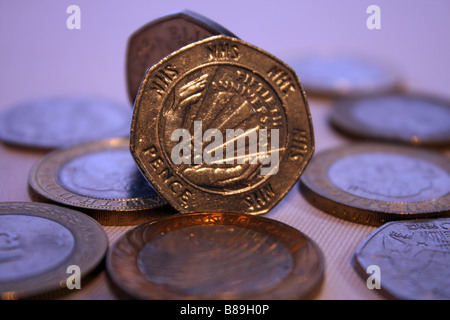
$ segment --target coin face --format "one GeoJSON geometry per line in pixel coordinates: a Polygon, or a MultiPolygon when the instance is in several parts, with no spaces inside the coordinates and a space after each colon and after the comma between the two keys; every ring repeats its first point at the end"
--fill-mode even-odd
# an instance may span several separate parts
{"type": "Polygon", "coordinates": [[[147,69],[166,56],[186,45],[206,38],[215,35],[223,34],[232,37],[236,37],[233,33],[213,21],[194,12],[187,10],[183,10],[165,15],[155,20],[144,26],[130,36],[127,49],[127,82],[130,101],[134,102],[143,77],[147,69]]]}
{"type": "Polygon", "coordinates": [[[335,97],[336,96],[365,95],[397,90],[400,86],[400,80],[397,74],[392,71],[392,68],[388,68],[380,63],[365,58],[341,54],[335,55],[317,55],[303,58],[295,64],[295,69],[302,81],[303,86],[308,94],[322,95],[335,97]]]}
{"type": "Polygon", "coordinates": [[[301,189],[306,198],[312,203],[327,213],[348,220],[360,223],[377,226],[391,220],[450,216],[450,163],[448,158],[442,154],[410,147],[382,144],[357,144],[349,146],[327,150],[316,155],[311,162],[301,179],[301,189]]]}
{"type": "Polygon", "coordinates": [[[51,149],[70,146],[80,143],[114,137],[128,137],[131,114],[129,107],[108,101],[89,97],[73,97],[59,97],[38,99],[20,104],[3,112],[0,116],[0,139],[10,144],[36,148],[51,149]]]}
{"type": "Polygon", "coordinates": [[[450,146],[450,103],[439,99],[415,94],[388,94],[384,95],[342,99],[335,103],[331,117],[331,123],[338,129],[343,132],[357,137],[416,145],[431,146],[450,146]]]}
{"type": "Polygon", "coordinates": [[[321,282],[324,266],[322,254],[317,246],[301,232],[294,228],[274,220],[258,216],[224,213],[200,213],[196,214],[180,214],[148,223],[142,224],[128,232],[116,242],[108,253],[107,262],[107,270],[113,280],[120,288],[133,297],[141,299],[294,299],[307,297],[321,282]]]}
{"type": "MultiPolygon", "coordinates": [[[[104,212],[104,219],[118,222],[113,213],[119,216],[119,212],[126,213],[147,211],[165,205],[166,201],[161,198],[140,172],[129,151],[129,140],[122,138],[114,138],[79,145],[54,151],[35,164],[29,174],[29,184],[34,192],[41,198],[48,199],[54,202],[89,211],[92,214],[99,212],[95,217],[102,217],[98,215],[104,212]]],[[[128,214],[122,216],[122,219],[135,219],[140,216],[148,220],[147,215],[141,214],[136,215],[128,214]]]]}
{"type": "Polygon", "coordinates": [[[3,299],[19,299],[66,287],[67,279],[72,275],[73,271],[67,271],[70,266],[78,266],[82,277],[88,275],[103,259],[106,253],[108,243],[106,234],[101,226],[93,219],[77,211],[49,204],[34,203],[6,202],[0,204],[0,292],[3,299]]]}
{"type": "Polygon", "coordinates": [[[215,36],[182,48],[148,70],[136,99],[130,135],[130,149],[142,172],[162,196],[180,212],[243,212],[251,214],[264,214],[276,205],[289,191],[296,182],[313,153],[314,147],[313,130],[308,105],[300,84],[295,74],[288,66],[264,51],[238,39],[222,36],[215,36]]]}
{"type": "Polygon", "coordinates": [[[369,275],[366,271],[370,266],[376,266],[380,275],[379,282],[382,292],[391,297],[404,300],[448,300],[450,296],[450,271],[448,267],[450,263],[450,218],[437,218],[435,219],[426,219],[398,221],[387,223],[376,230],[359,246],[354,255],[355,265],[363,278],[367,279],[369,275]]]}

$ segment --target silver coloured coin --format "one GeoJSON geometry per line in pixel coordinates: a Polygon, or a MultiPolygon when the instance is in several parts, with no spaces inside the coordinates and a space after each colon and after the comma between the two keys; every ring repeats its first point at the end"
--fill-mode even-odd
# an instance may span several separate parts
{"type": "Polygon", "coordinates": [[[89,97],[67,96],[60,96],[38,99],[24,102],[4,111],[0,116],[0,139],[10,144],[35,148],[52,149],[74,145],[80,143],[116,137],[128,137],[132,114],[128,106],[106,100],[89,97]]]}

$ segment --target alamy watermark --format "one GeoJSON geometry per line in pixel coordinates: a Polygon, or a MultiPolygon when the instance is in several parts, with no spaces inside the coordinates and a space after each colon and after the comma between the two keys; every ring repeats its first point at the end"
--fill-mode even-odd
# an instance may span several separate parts
{"type": "Polygon", "coordinates": [[[245,131],[242,129],[226,129],[224,138],[223,133],[218,129],[213,128],[207,129],[203,134],[202,121],[194,121],[193,137],[187,129],[182,128],[176,129],[172,132],[171,141],[178,141],[171,151],[171,159],[174,164],[180,164],[199,165],[204,163],[208,165],[221,164],[261,164],[260,175],[273,175],[278,172],[279,164],[279,129],[263,129],[255,128],[245,131]],[[235,150],[235,143],[237,146],[235,150]]]}
{"type": "Polygon", "coordinates": [[[381,289],[381,270],[379,266],[377,265],[371,265],[367,267],[366,272],[366,273],[370,275],[366,281],[366,285],[368,289],[372,290],[373,289],[381,289]]]}

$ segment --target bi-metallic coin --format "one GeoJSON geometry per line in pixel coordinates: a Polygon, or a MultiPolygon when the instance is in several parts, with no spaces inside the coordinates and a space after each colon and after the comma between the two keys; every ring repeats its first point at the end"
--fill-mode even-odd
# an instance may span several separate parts
{"type": "Polygon", "coordinates": [[[33,195],[42,201],[47,200],[60,204],[76,208],[93,216],[102,224],[112,224],[116,225],[141,223],[155,217],[159,217],[161,213],[155,209],[168,203],[161,198],[140,172],[129,150],[129,140],[122,138],[109,139],[81,144],[72,147],[55,150],[43,158],[34,165],[29,174],[29,184],[33,195]]]}
{"type": "Polygon", "coordinates": [[[381,141],[401,143],[419,146],[450,146],[450,102],[428,96],[409,93],[411,94],[390,94],[342,99],[337,101],[333,107],[330,119],[334,127],[340,131],[354,137],[381,141]]]}
{"type": "Polygon", "coordinates": [[[1,298],[10,300],[34,297],[40,294],[63,290],[69,291],[72,285],[82,289],[84,280],[100,263],[104,259],[108,245],[108,241],[105,231],[95,220],[80,212],[66,208],[44,203],[6,202],[0,204],[0,290],[1,298]]]}
{"type": "Polygon", "coordinates": [[[60,97],[44,98],[24,102],[4,111],[0,116],[0,139],[10,144],[34,148],[51,149],[66,147],[81,143],[114,137],[128,137],[131,118],[131,112],[128,106],[102,99],[89,97],[67,96],[58,96],[60,97]]]}
{"type": "Polygon", "coordinates": [[[179,214],[140,225],[124,234],[110,249],[107,256],[107,270],[113,281],[119,288],[130,296],[139,299],[290,299],[309,298],[314,295],[323,278],[324,264],[322,253],[313,241],[298,230],[283,223],[263,217],[243,214],[217,213],[198,213],[196,214],[179,214]]]}
{"type": "Polygon", "coordinates": [[[374,143],[349,145],[326,150],[315,155],[302,176],[300,185],[302,192],[310,202],[326,213],[348,220],[359,223],[376,226],[392,220],[443,217],[450,217],[450,162],[448,157],[443,154],[413,147],[374,143]]]}

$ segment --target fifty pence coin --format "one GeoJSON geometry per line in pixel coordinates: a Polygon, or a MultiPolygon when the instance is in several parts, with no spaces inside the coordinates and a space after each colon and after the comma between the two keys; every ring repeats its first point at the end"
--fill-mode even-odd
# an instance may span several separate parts
{"type": "Polygon", "coordinates": [[[368,139],[402,143],[423,146],[450,146],[450,102],[428,96],[416,94],[387,94],[383,95],[341,99],[337,101],[333,107],[330,120],[334,127],[344,133],[357,137],[368,139]]]}
{"type": "Polygon", "coordinates": [[[298,180],[314,151],[313,129],[308,104],[296,74],[285,64],[270,54],[241,40],[221,35],[212,37],[184,47],[157,63],[147,71],[136,100],[130,135],[130,148],[134,158],[145,176],[165,199],[179,212],[231,212],[255,214],[265,214],[275,206],[289,191],[298,180]]]}
{"type": "Polygon", "coordinates": [[[3,299],[21,299],[63,288],[71,289],[67,284],[82,287],[82,279],[96,268],[103,259],[107,251],[108,241],[105,231],[95,220],[84,214],[77,211],[49,204],[37,203],[5,202],[0,204],[0,293],[3,299]],[[71,278],[76,271],[79,276],[77,284],[77,277],[71,278]]]}
{"type": "Polygon", "coordinates": [[[392,69],[370,59],[355,56],[340,54],[335,55],[319,55],[306,57],[300,60],[296,63],[294,68],[298,74],[307,93],[310,94],[336,97],[343,96],[372,94],[398,90],[400,87],[400,78],[392,69]]]}
{"type": "Polygon", "coordinates": [[[359,144],[326,150],[316,155],[310,163],[301,178],[300,186],[303,193],[308,200],[326,213],[348,220],[359,223],[376,226],[392,220],[440,217],[450,216],[450,161],[446,155],[412,147],[372,143],[374,144],[359,144]]]}
{"type": "Polygon", "coordinates": [[[166,56],[186,45],[206,38],[215,35],[224,34],[232,37],[236,37],[233,33],[211,20],[194,12],[187,10],[183,10],[173,13],[167,14],[153,21],[142,27],[131,35],[128,41],[127,54],[127,80],[129,96],[130,100],[134,103],[142,79],[147,69],[166,56]]]}
{"type": "Polygon", "coordinates": [[[0,116],[0,139],[11,144],[22,146],[47,149],[51,149],[70,146],[80,143],[114,137],[128,137],[131,118],[131,113],[128,106],[96,98],[71,96],[67,97],[60,97],[36,99],[19,104],[3,112],[0,116]]]}
{"type": "Polygon", "coordinates": [[[450,300],[450,294],[450,233],[450,218],[437,218],[435,219],[425,219],[398,221],[387,223],[376,230],[359,246],[354,255],[355,266],[370,287],[377,288],[388,297],[404,300],[450,300]],[[368,276],[368,269],[372,275],[372,279],[367,280],[368,276]]]}
{"type": "Polygon", "coordinates": [[[199,213],[195,214],[180,214],[140,225],[124,234],[108,251],[107,262],[107,271],[116,285],[132,297],[140,299],[295,299],[310,297],[322,281],[324,269],[324,260],[320,250],[315,243],[298,230],[278,221],[262,217],[243,214],[217,213],[199,213]]]}
{"type": "Polygon", "coordinates": [[[153,209],[160,207],[168,203],[160,197],[140,172],[129,151],[129,140],[122,138],[110,139],[82,144],[68,148],[55,150],[36,163],[29,173],[29,183],[33,195],[40,200],[50,200],[57,203],[77,208],[90,214],[103,224],[118,224],[142,222],[158,216],[153,209]]]}

